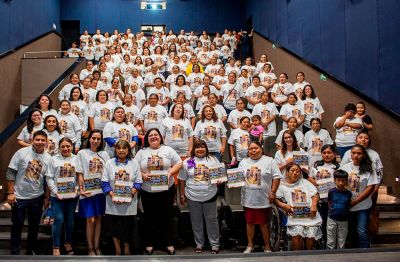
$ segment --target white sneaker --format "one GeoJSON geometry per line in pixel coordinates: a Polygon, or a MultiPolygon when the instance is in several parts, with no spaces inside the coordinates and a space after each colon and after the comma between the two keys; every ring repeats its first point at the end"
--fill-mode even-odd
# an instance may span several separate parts
{"type": "Polygon", "coordinates": [[[252,253],[254,248],[252,247],[247,246],[244,252],[242,253],[247,254],[252,253]]]}

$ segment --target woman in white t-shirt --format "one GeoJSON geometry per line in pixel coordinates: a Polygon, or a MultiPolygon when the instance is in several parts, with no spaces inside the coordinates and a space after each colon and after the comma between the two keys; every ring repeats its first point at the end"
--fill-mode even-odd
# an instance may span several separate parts
{"type": "Polygon", "coordinates": [[[322,124],[320,119],[318,118],[313,118],[311,121],[311,130],[306,133],[304,139],[304,147],[307,152],[308,152],[310,157],[309,162],[309,167],[313,166],[314,162],[321,160],[321,149],[324,145],[329,144],[333,144],[333,140],[331,138],[329,133],[326,129],[322,129],[322,124]]]}
{"type": "Polygon", "coordinates": [[[271,88],[276,84],[277,77],[276,76],[272,71],[272,68],[270,64],[268,63],[266,63],[263,68],[263,70],[259,75],[261,83],[261,85],[265,87],[268,92],[271,92],[271,88]]]}
{"type": "Polygon", "coordinates": [[[42,119],[45,119],[47,115],[52,115],[56,116],[57,115],[57,111],[56,110],[52,108],[53,102],[49,96],[44,94],[43,94],[39,96],[37,101],[36,108],[38,108],[42,113],[42,119]]]}
{"type": "Polygon", "coordinates": [[[171,110],[170,117],[166,117],[162,122],[160,129],[160,131],[164,139],[166,145],[171,147],[178,153],[181,158],[189,157],[192,149],[193,141],[193,130],[190,121],[184,115],[185,111],[182,104],[174,104],[171,110]]]}
{"type": "Polygon", "coordinates": [[[139,124],[140,110],[137,106],[133,104],[133,96],[130,94],[126,94],[124,97],[124,104],[122,107],[124,108],[126,115],[127,123],[130,123],[135,127],[139,124]]]}
{"type": "Polygon", "coordinates": [[[156,77],[154,80],[154,87],[152,87],[148,90],[147,94],[147,98],[149,98],[151,94],[156,94],[158,97],[158,104],[162,106],[167,110],[168,110],[168,107],[171,101],[169,89],[164,86],[163,80],[159,77],[156,77]]]}
{"type": "Polygon", "coordinates": [[[279,113],[274,103],[269,102],[269,93],[265,90],[261,95],[261,103],[256,104],[253,109],[252,115],[259,115],[261,118],[261,124],[264,128],[263,137],[263,141],[264,153],[269,156],[273,155],[274,150],[275,146],[274,145],[274,138],[277,135],[276,130],[276,124],[275,119],[279,113]]]}
{"type": "Polygon", "coordinates": [[[78,181],[80,193],[79,208],[79,215],[86,218],[86,233],[88,244],[88,255],[100,255],[102,254],[99,248],[100,241],[101,225],[102,216],[104,215],[106,206],[105,199],[101,186],[101,179],[103,171],[103,168],[108,160],[110,159],[108,154],[104,151],[102,151],[103,141],[102,131],[95,129],[90,132],[88,139],[87,148],[79,151],[77,155],[77,159],[76,172],[78,177],[78,181]]]}
{"type": "Polygon", "coordinates": [[[318,98],[315,94],[314,90],[312,86],[308,84],[306,84],[304,88],[304,93],[299,101],[299,102],[302,106],[305,117],[303,128],[303,132],[304,134],[308,132],[311,128],[311,124],[310,123],[311,119],[316,118],[322,120],[322,115],[324,112],[324,110],[318,98]]]}
{"type": "MultiPolygon", "coordinates": [[[[144,92],[139,86],[135,81],[131,82],[129,86],[127,86],[126,90],[127,90],[126,94],[131,94],[133,102],[131,102],[141,110],[145,105],[146,103],[146,97],[144,92]]],[[[136,69],[133,70],[136,71],[136,69]]]]}
{"type": "Polygon", "coordinates": [[[31,146],[32,138],[34,132],[43,129],[42,112],[38,109],[33,109],[29,112],[27,120],[27,126],[24,127],[19,135],[18,134],[17,141],[20,147],[26,147],[31,146]]]}
{"type": "Polygon", "coordinates": [[[89,111],[89,122],[90,130],[99,129],[99,130],[103,130],[105,125],[112,120],[111,119],[111,118],[113,114],[114,106],[112,103],[108,102],[108,96],[106,92],[107,91],[101,90],[97,92],[96,97],[96,102],[91,105],[89,111]]]}
{"type": "Polygon", "coordinates": [[[260,77],[258,76],[254,76],[252,80],[253,82],[251,86],[249,87],[248,88],[245,94],[245,96],[248,102],[247,107],[250,111],[252,111],[255,105],[260,103],[261,101],[261,99],[262,93],[266,91],[265,87],[261,86],[260,83],[260,77]]]}
{"type": "Polygon", "coordinates": [[[335,146],[331,144],[327,144],[321,147],[320,154],[322,155],[321,160],[316,161],[313,165],[310,165],[310,171],[307,180],[311,182],[318,190],[319,196],[320,198],[318,210],[321,216],[322,220],[322,228],[323,234],[326,234],[326,228],[328,216],[328,194],[329,190],[336,187],[334,180],[334,172],[339,169],[339,165],[337,162],[335,154],[336,150],[335,146]]]}
{"type": "Polygon", "coordinates": [[[71,74],[69,78],[69,83],[64,86],[62,86],[64,87],[60,90],[58,98],[60,102],[61,101],[65,99],[68,99],[70,95],[71,89],[76,86],[80,87],[79,77],[78,74],[71,74]]]}
{"type": "Polygon", "coordinates": [[[275,143],[277,150],[279,150],[280,149],[282,145],[282,141],[283,133],[288,130],[294,133],[295,136],[297,140],[299,147],[303,148],[304,146],[304,134],[300,131],[297,128],[297,119],[294,117],[290,117],[287,122],[288,128],[280,131],[276,138],[275,143]]]}
{"type": "Polygon", "coordinates": [[[176,79],[176,80],[175,84],[171,87],[170,96],[174,103],[175,102],[176,104],[176,98],[179,92],[180,93],[184,93],[187,100],[190,101],[192,94],[191,90],[189,86],[187,86],[186,80],[184,76],[185,75],[179,75],[176,79]]]}
{"type": "Polygon", "coordinates": [[[304,72],[298,72],[296,75],[297,82],[293,84],[293,91],[296,95],[298,99],[298,100],[302,99],[303,95],[304,95],[304,89],[306,85],[309,85],[309,83],[305,81],[305,76],[304,72]]]}
{"type": "Polygon", "coordinates": [[[288,77],[286,73],[281,73],[279,76],[279,82],[272,87],[271,94],[272,100],[275,102],[276,106],[280,108],[282,106],[286,103],[288,99],[288,95],[293,92],[293,85],[286,81],[288,81],[288,77]]]}
{"type": "Polygon", "coordinates": [[[72,154],[73,148],[73,142],[68,138],[62,138],[59,143],[60,153],[52,157],[52,160],[49,166],[49,171],[46,175],[46,180],[50,193],[51,207],[53,211],[54,221],[52,225],[53,255],[58,256],[60,255],[60,244],[62,235],[63,223],[65,228],[64,232],[65,238],[64,246],[68,255],[73,255],[73,251],[71,246],[74,229],[75,210],[78,200],[76,174],[76,156],[72,154]]]}
{"type": "Polygon", "coordinates": [[[353,145],[355,145],[356,138],[357,134],[361,131],[363,127],[361,119],[355,117],[356,109],[356,105],[350,103],[346,105],[344,111],[344,115],[338,117],[335,121],[333,125],[336,130],[336,136],[335,141],[341,158],[343,158],[346,151],[350,150],[353,145]]]}
{"type": "Polygon", "coordinates": [[[273,70],[273,66],[272,66],[271,62],[268,61],[268,58],[266,54],[262,54],[259,61],[256,65],[256,69],[255,74],[257,75],[263,72],[264,70],[265,65],[268,64],[269,64],[272,70],[273,70]]]}
{"type": "Polygon", "coordinates": [[[200,67],[198,64],[194,64],[192,68],[193,71],[188,75],[187,81],[189,82],[192,93],[193,92],[201,85],[205,76],[203,72],[202,74],[200,71],[200,67]]]}
{"type": "Polygon", "coordinates": [[[259,142],[253,141],[249,144],[248,151],[248,157],[242,160],[239,167],[244,174],[246,183],[241,190],[241,203],[244,208],[244,213],[246,221],[246,229],[248,242],[247,247],[244,253],[251,253],[255,247],[253,241],[255,230],[255,225],[259,225],[264,242],[264,252],[271,252],[269,229],[269,219],[271,215],[271,204],[275,201],[278,188],[282,175],[275,160],[270,157],[263,155],[263,150],[262,146],[259,142]]]}
{"type": "Polygon", "coordinates": [[[190,157],[183,162],[183,167],[178,175],[179,183],[180,203],[184,206],[187,204],[189,211],[196,247],[195,252],[198,253],[202,253],[204,245],[205,245],[203,225],[206,224],[206,227],[208,239],[211,246],[211,252],[214,254],[218,254],[220,245],[219,236],[219,228],[217,216],[217,205],[218,193],[217,184],[211,184],[208,176],[209,168],[216,167],[221,164],[216,158],[210,155],[205,141],[201,140],[198,140],[194,142],[193,150],[191,150],[190,157]]]}
{"type": "Polygon", "coordinates": [[[286,103],[282,106],[280,110],[280,114],[279,114],[283,121],[282,130],[287,129],[287,122],[290,117],[294,117],[296,118],[298,127],[297,128],[301,130],[302,124],[304,122],[305,116],[303,111],[302,104],[298,103],[296,95],[294,93],[290,93],[287,97],[288,97],[287,103],[286,103]]]}
{"type": "Polygon", "coordinates": [[[137,193],[140,189],[142,184],[142,178],[139,165],[137,161],[133,159],[132,153],[132,149],[127,141],[123,140],[119,140],[115,145],[115,158],[108,160],[105,166],[101,181],[103,191],[106,196],[105,226],[109,228],[109,232],[113,239],[116,255],[122,255],[121,244],[123,245],[123,255],[130,255],[130,244],[138,236],[134,236],[134,232],[137,232],[137,222],[136,218],[137,212],[137,193]]]}
{"type": "Polygon", "coordinates": [[[124,140],[129,142],[130,146],[134,150],[138,141],[138,132],[134,126],[131,123],[127,122],[126,115],[125,111],[123,107],[116,107],[114,110],[113,117],[112,121],[107,123],[104,128],[103,133],[104,139],[106,143],[105,151],[110,155],[110,158],[115,157],[114,152],[114,145],[120,140],[124,140]]]}
{"type": "Polygon", "coordinates": [[[163,246],[165,246],[168,254],[173,255],[175,254],[172,237],[170,233],[170,222],[172,213],[172,209],[176,192],[173,176],[177,175],[182,166],[181,159],[174,149],[163,144],[163,138],[157,128],[152,128],[147,131],[144,140],[144,148],[138,151],[135,157],[140,166],[143,181],[141,195],[144,212],[143,223],[144,221],[145,251],[148,255],[152,255],[155,243],[161,240],[163,246]],[[161,183],[164,188],[160,190],[159,186],[161,183]]]}
{"type": "Polygon", "coordinates": [[[242,98],[240,98],[236,100],[236,109],[232,110],[229,114],[227,122],[232,129],[236,129],[239,128],[240,124],[240,119],[245,116],[251,118],[251,114],[245,109],[246,105],[245,100],[242,98]]]}
{"type": "Polygon", "coordinates": [[[64,137],[61,133],[57,117],[53,115],[48,115],[44,120],[44,124],[43,131],[47,134],[47,138],[45,150],[49,155],[53,156],[57,154],[58,154],[59,150],[58,145],[59,145],[59,141],[64,137]]]}
{"type": "Polygon", "coordinates": [[[60,112],[57,116],[59,123],[60,129],[63,135],[68,138],[73,142],[74,146],[74,151],[75,155],[79,150],[81,145],[82,127],[79,119],[75,114],[71,112],[71,102],[67,100],[62,100],[60,106],[60,112]]]}
{"type": "Polygon", "coordinates": [[[71,96],[70,94],[69,100],[71,104],[71,112],[77,116],[81,125],[82,131],[82,136],[85,138],[88,127],[88,119],[89,111],[88,106],[83,100],[83,95],[81,89],[78,87],[73,87],[71,91],[71,96]]]}
{"type": "Polygon", "coordinates": [[[351,156],[352,162],[340,166],[340,168],[348,173],[348,187],[352,194],[352,199],[350,204],[349,235],[351,239],[352,246],[355,248],[370,248],[370,237],[368,231],[368,226],[370,210],[372,206],[372,201],[371,196],[374,190],[374,188],[379,182],[374,168],[366,150],[362,145],[357,144],[351,147],[351,156]]]}
{"type": "Polygon", "coordinates": [[[285,181],[280,184],[276,195],[276,202],[277,206],[285,210],[288,216],[287,223],[287,234],[291,236],[292,244],[292,250],[301,250],[304,242],[304,249],[311,250],[314,248],[315,241],[322,237],[322,232],[320,228],[322,221],[321,217],[317,209],[319,197],[317,189],[312,183],[302,177],[302,172],[300,166],[292,162],[285,167],[286,172],[285,181]]]}
{"type": "Polygon", "coordinates": [[[222,98],[224,108],[226,109],[228,114],[233,110],[235,109],[236,104],[236,100],[241,97],[243,93],[239,84],[237,83],[236,78],[236,74],[232,73],[231,72],[228,76],[228,83],[224,84],[221,89],[220,94],[222,98]]]}
{"type": "Polygon", "coordinates": [[[225,74],[225,69],[224,67],[220,67],[218,70],[218,74],[214,77],[213,76],[212,81],[213,87],[214,85],[217,90],[221,90],[222,86],[229,81],[226,75],[225,74]]]}
{"type": "Polygon", "coordinates": [[[156,94],[151,94],[148,99],[148,105],[144,106],[141,111],[140,117],[140,121],[141,129],[142,129],[144,133],[151,128],[159,128],[164,118],[165,118],[169,115],[168,114],[165,108],[165,107],[158,104],[158,95],[156,94]]]}
{"type": "MultiPolygon", "coordinates": [[[[373,203],[375,204],[377,200],[379,185],[382,181],[383,177],[383,164],[379,155],[376,151],[370,148],[372,142],[369,133],[365,131],[362,131],[357,135],[356,140],[356,144],[362,145],[366,150],[366,151],[372,162],[373,167],[378,177],[379,184],[376,185],[372,196],[373,203]]],[[[351,162],[351,150],[348,150],[344,155],[341,162],[342,165],[346,164],[351,162]]]]}
{"type": "Polygon", "coordinates": [[[237,165],[242,160],[247,157],[248,153],[248,149],[250,142],[250,135],[248,131],[250,124],[250,118],[247,116],[242,116],[238,122],[238,128],[232,130],[230,136],[228,140],[230,157],[231,157],[231,166],[237,165]]]}
{"type": "Polygon", "coordinates": [[[194,132],[194,136],[199,139],[201,139],[205,141],[210,152],[220,161],[225,150],[226,142],[227,138],[226,137],[226,129],[224,125],[221,120],[219,120],[216,113],[211,105],[207,105],[202,108],[201,115],[201,120],[197,122],[194,132]]]}
{"type": "Polygon", "coordinates": [[[276,160],[283,175],[285,175],[286,171],[286,168],[289,163],[294,162],[293,155],[293,151],[299,151],[301,150],[298,144],[297,140],[293,132],[287,130],[283,132],[282,141],[281,140],[282,147],[278,150],[277,151],[275,155],[275,160],[276,160]]]}

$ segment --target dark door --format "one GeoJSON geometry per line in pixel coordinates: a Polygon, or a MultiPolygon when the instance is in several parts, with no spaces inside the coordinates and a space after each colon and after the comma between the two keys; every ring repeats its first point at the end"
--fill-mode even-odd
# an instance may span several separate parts
{"type": "Polygon", "coordinates": [[[62,50],[66,50],[69,49],[74,41],[78,43],[79,46],[80,30],[80,20],[61,20],[60,22],[61,28],[62,40],[62,50]]]}

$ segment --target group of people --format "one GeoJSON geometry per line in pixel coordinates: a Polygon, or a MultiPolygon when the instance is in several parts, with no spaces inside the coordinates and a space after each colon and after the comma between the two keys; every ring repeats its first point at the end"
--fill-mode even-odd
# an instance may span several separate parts
{"type": "Polygon", "coordinates": [[[243,62],[234,58],[235,38],[229,30],[212,38],[204,31],[200,36],[182,31],[178,35],[157,33],[149,39],[141,33],[133,35],[129,29],[124,33],[101,34],[99,29],[92,37],[86,32],[80,37],[80,47],[68,52],[68,56],[81,55],[86,58],[86,67],[78,74],[72,74],[67,85],[63,86],[58,97],[59,108],[53,110],[53,102],[48,95],[41,95],[37,101],[37,108],[30,111],[26,125],[18,137],[18,144],[22,147],[12,158],[7,171],[7,199],[12,208],[11,254],[20,254],[21,230],[27,212],[29,227],[27,253],[35,252],[40,220],[43,208],[51,205],[54,221],[52,227],[53,255],[59,255],[62,241],[67,255],[73,254],[73,239],[75,210],[78,204],[78,215],[86,219],[86,233],[89,255],[102,255],[99,244],[101,233],[112,237],[116,255],[129,255],[137,229],[138,208],[143,213],[145,253],[152,255],[155,247],[162,246],[169,255],[176,254],[170,230],[173,204],[188,206],[197,253],[202,253],[205,246],[204,224],[212,254],[220,252],[220,235],[217,214],[217,200],[221,191],[241,186],[241,203],[244,209],[248,243],[245,253],[253,253],[255,225],[259,225],[264,242],[264,252],[271,252],[268,227],[272,205],[277,205],[287,216],[287,234],[292,237],[292,249],[312,249],[316,240],[326,237],[328,248],[344,248],[348,229],[357,231],[350,234],[355,240],[350,243],[357,247],[369,247],[368,222],[369,212],[376,201],[377,190],[383,174],[383,167],[378,154],[370,148],[371,140],[369,134],[373,128],[371,117],[365,114],[365,103],[348,104],[334,123],[337,138],[333,141],[329,132],[321,127],[324,110],[311,84],[307,83],[303,71],[296,74],[296,83],[290,84],[287,73],[281,73],[276,77],[273,66],[264,53],[256,64],[250,56],[243,62]]]}

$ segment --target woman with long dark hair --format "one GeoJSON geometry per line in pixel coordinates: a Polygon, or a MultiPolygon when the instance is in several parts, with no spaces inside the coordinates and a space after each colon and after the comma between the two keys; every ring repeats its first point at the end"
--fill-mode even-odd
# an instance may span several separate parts
{"type": "Polygon", "coordinates": [[[161,240],[161,245],[166,246],[166,252],[171,255],[175,255],[175,250],[172,237],[169,231],[170,225],[170,220],[172,216],[172,207],[176,191],[173,176],[177,174],[182,167],[182,163],[181,159],[174,149],[164,144],[162,136],[160,132],[157,128],[150,128],[146,133],[144,140],[144,148],[138,151],[135,158],[139,163],[143,181],[141,196],[144,211],[145,237],[145,253],[151,255],[156,244],[161,240]],[[165,182],[167,189],[160,189],[156,184],[156,180],[165,182]]]}
{"type": "Polygon", "coordinates": [[[368,232],[368,226],[370,210],[373,203],[371,197],[375,187],[379,183],[378,180],[375,169],[373,167],[372,162],[364,146],[357,144],[351,147],[351,158],[352,162],[342,165],[341,169],[345,171],[349,174],[348,181],[349,185],[349,189],[352,193],[352,200],[350,204],[351,208],[350,209],[349,230],[350,230],[349,234],[352,239],[351,243],[356,247],[361,248],[370,248],[370,238],[368,232]]]}
{"type": "Polygon", "coordinates": [[[102,131],[95,129],[89,133],[86,149],[80,150],[77,155],[77,160],[76,171],[78,178],[79,189],[80,193],[79,210],[79,215],[86,218],[86,235],[88,243],[88,255],[101,255],[102,253],[99,247],[100,242],[101,224],[102,217],[105,213],[105,198],[101,186],[101,179],[104,167],[106,163],[110,158],[108,154],[103,149],[103,138],[102,131]]]}

